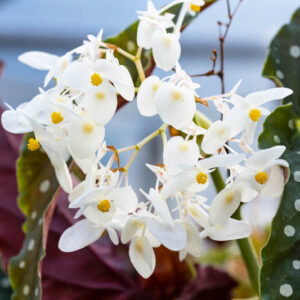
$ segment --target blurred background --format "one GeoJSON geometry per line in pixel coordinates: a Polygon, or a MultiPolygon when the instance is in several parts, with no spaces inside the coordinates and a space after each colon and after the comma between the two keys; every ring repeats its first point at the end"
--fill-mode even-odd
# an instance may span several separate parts
{"type": "MultiPolygon", "coordinates": [[[[145,10],[147,0],[53,0],[49,1],[41,0],[0,0],[0,59],[5,64],[0,84],[0,98],[14,107],[23,102],[29,100],[38,93],[38,87],[42,85],[45,73],[30,68],[20,63],[17,58],[23,51],[38,50],[60,55],[77,46],[85,39],[87,34],[97,34],[100,28],[104,28],[104,38],[118,33],[125,27],[136,20],[136,10],[145,10]]],[[[225,45],[225,79],[227,92],[241,78],[243,81],[239,91],[242,96],[250,92],[267,88],[274,86],[269,80],[262,78],[261,74],[270,41],[282,25],[288,22],[292,14],[299,4],[294,0],[287,0],[283,2],[278,0],[244,0],[234,20],[225,45]]],[[[210,58],[212,49],[219,49],[217,20],[227,22],[226,4],[225,0],[220,0],[203,12],[184,32],[181,39],[182,43],[181,65],[189,74],[202,73],[210,70],[211,66],[210,58]]],[[[160,122],[159,118],[146,118],[139,115],[134,101],[120,110],[111,123],[107,126],[106,137],[108,145],[114,145],[118,148],[134,144],[159,126],[160,122]]],[[[130,174],[131,182],[134,186],[146,189],[154,183],[154,178],[149,170],[143,168],[144,162],[155,163],[161,162],[160,153],[160,140],[158,139],[148,145],[140,153],[130,174]]],[[[202,85],[199,94],[203,97],[220,93],[220,83],[217,77],[201,78],[194,79],[202,85]]],[[[202,111],[212,117],[216,117],[209,108],[201,107],[202,111]]],[[[154,1],[158,7],[171,1],[154,1]]],[[[236,6],[237,0],[232,0],[232,8],[236,6]]],[[[208,193],[212,193],[212,188],[208,193]]]]}

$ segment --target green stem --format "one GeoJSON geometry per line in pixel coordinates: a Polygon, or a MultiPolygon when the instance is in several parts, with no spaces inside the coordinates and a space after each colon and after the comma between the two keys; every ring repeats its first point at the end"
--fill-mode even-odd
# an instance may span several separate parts
{"type": "MultiPolygon", "coordinates": [[[[241,254],[246,265],[251,283],[256,292],[259,293],[259,273],[260,267],[259,269],[258,259],[254,249],[250,238],[246,238],[237,240],[237,241],[241,254]]],[[[237,220],[241,220],[241,205],[232,217],[237,220]]]]}

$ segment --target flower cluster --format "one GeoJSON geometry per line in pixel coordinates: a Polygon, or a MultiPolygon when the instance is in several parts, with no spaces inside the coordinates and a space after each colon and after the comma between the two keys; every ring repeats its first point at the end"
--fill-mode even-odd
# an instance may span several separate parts
{"type": "MultiPolygon", "coordinates": [[[[44,81],[45,88],[53,78],[56,83],[54,87],[47,90],[39,88],[40,93],[30,101],[22,104],[15,109],[11,108],[2,115],[2,123],[5,129],[14,133],[34,132],[34,138],[29,139],[28,148],[31,152],[42,148],[47,154],[54,168],[61,187],[69,194],[70,208],[77,208],[76,218],[82,218],[63,233],[59,242],[59,248],[66,252],[78,250],[89,245],[106,233],[114,244],[130,242],[129,253],[132,264],[145,279],[153,273],[155,266],[155,253],[153,249],[161,245],[178,252],[181,260],[188,254],[198,257],[202,252],[202,240],[207,237],[220,242],[248,237],[252,229],[247,222],[231,218],[241,204],[251,201],[261,194],[271,197],[277,197],[281,195],[287,177],[288,163],[280,158],[286,148],[280,145],[256,152],[252,148],[256,127],[262,116],[270,112],[261,105],[270,101],[288,96],[293,92],[285,88],[276,88],[248,94],[245,98],[237,94],[238,83],[229,93],[201,99],[196,91],[199,87],[181,67],[178,61],[180,57],[180,31],[185,15],[198,13],[204,2],[200,0],[183,0],[174,2],[160,10],[156,10],[152,2],[148,1],[147,11],[138,12],[140,19],[137,34],[138,49],[152,49],[154,59],[158,67],[166,71],[176,70],[162,79],[156,76],[142,77],[140,88],[135,88],[129,71],[124,65],[120,65],[114,51],[129,58],[133,56],[124,50],[102,42],[102,31],[96,36],[89,35],[82,45],[60,57],[42,52],[28,52],[18,57],[21,61],[34,68],[48,71],[44,81]],[[105,126],[112,118],[117,108],[118,96],[132,102],[137,89],[137,108],[144,117],[159,115],[164,124],[157,130],[135,145],[120,149],[108,147],[105,142],[105,126]],[[128,170],[138,152],[147,143],[159,134],[163,138],[163,164],[146,166],[157,176],[156,184],[147,192],[140,190],[146,201],[139,201],[135,192],[128,182],[128,170]],[[210,175],[218,168],[225,169],[229,174],[225,187],[211,200],[202,195],[212,181],[210,175]],[[195,114],[199,120],[201,113],[197,111],[196,102],[207,101],[221,113],[222,118],[212,123],[203,118],[207,126],[201,126],[195,122],[195,114]],[[74,187],[67,163],[71,157],[85,175],[85,179],[74,187]],[[113,168],[121,152],[135,150],[125,167],[113,168]],[[174,23],[175,15],[163,12],[177,3],[182,3],[180,12],[174,23]],[[167,127],[175,128],[178,135],[167,139],[167,127]],[[103,157],[112,154],[107,163],[103,165],[103,157]]],[[[140,75],[144,70],[138,69],[140,75]]]]}

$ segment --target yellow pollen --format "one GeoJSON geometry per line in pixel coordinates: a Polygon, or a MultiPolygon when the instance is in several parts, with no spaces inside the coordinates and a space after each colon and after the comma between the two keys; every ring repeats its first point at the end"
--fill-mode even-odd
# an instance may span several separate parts
{"type": "Polygon", "coordinates": [[[91,83],[95,86],[99,86],[103,81],[101,77],[98,73],[94,73],[91,77],[91,83]]]}
{"type": "Polygon", "coordinates": [[[190,7],[191,10],[195,12],[200,12],[201,8],[200,6],[195,4],[191,4],[190,7]]]}
{"type": "Polygon", "coordinates": [[[86,133],[91,133],[93,131],[94,127],[92,123],[88,122],[87,122],[83,124],[83,131],[86,133]]]}
{"type": "Polygon", "coordinates": [[[207,182],[208,178],[207,174],[200,172],[199,172],[196,177],[197,183],[200,184],[205,184],[207,182]]]}
{"type": "Polygon", "coordinates": [[[39,149],[40,148],[40,144],[39,144],[38,140],[34,139],[35,138],[31,138],[28,140],[28,144],[27,146],[30,151],[35,151],[39,149]]]}
{"type": "Polygon", "coordinates": [[[257,122],[258,122],[261,117],[261,111],[258,109],[251,109],[249,113],[249,117],[252,121],[257,122]]]}
{"type": "Polygon", "coordinates": [[[172,92],[172,96],[174,100],[184,100],[182,98],[182,94],[179,90],[175,90],[172,92]]]}
{"type": "Polygon", "coordinates": [[[263,184],[262,185],[266,183],[268,179],[268,174],[265,172],[259,172],[255,175],[255,179],[259,184],[263,184]]]}
{"type": "Polygon", "coordinates": [[[95,95],[98,100],[103,100],[105,98],[105,94],[102,92],[97,92],[95,95]]]}
{"type": "Polygon", "coordinates": [[[232,192],[228,192],[225,198],[225,203],[227,204],[231,204],[234,199],[234,194],[232,192]]]}
{"type": "Polygon", "coordinates": [[[57,124],[63,121],[64,118],[63,117],[60,112],[53,112],[51,115],[51,117],[52,123],[57,124]]]}
{"type": "Polygon", "coordinates": [[[105,213],[105,212],[109,212],[111,206],[109,200],[102,200],[102,202],[101,200],[97,206],[98,210],[105,213]]]}

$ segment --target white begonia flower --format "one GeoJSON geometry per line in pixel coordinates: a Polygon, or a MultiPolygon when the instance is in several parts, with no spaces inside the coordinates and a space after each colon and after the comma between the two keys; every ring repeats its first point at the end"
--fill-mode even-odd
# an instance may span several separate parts
{"type": "Polygon", "coordinates": [[[86,92],[95,91],[95,88],[100,86],[104,83],[110,84],[109,81],[113,83],[114,87],[116,88],[116,92],[119,92],[122,97],[129,101],[133,100],[135,91],[134,90],[134,86],[129,72],[124,66],[116,64],[116,62],[109,59],[99,59],[94,62],[88,59],[83,60],[85,61],[76,61],[71,64],[65,71],[62,77],[62,83],[69,87],[80,91],[86,93],[86,92]]]}
{"type": "Polygon", "coordinates": [[[263,150],[258,151],[248,158],[245,164],[245,169],[242,173],[238,175],[237,180],[248,184],[250,188],[261,193],[266,196],[271,197],[278,197],[282,194],[285,182],[289,178],[285,178],[284,168],[288,168],[288,164],[284,159],[279,159],[284,152],[286,148],[285,146],[275,146],[270,148],[263,150]]]}
{"type": "MultiPolygon", "coordinates": [[[[57,131],[54,127],[43,127],[31,117],[24,115],[30,123],[35,135],[35,139],[32,139],[37,145],[41,145],[46,153],[53,167],[58,181],[64,191],[68,193],[72,191],[72,181],[70,173],[66,162],[69,158],[70,155],[67,149],[67,145],[65,133],[62,130],[54,134],[54,130],[57,131]]],[[[39,149],[31,149],[30,146],[31,140],[29,140],[28,149],[32,151],[39,149]]]]}
{"type": "Polygon", "coordinates": [[[22,63],[26,64],[31,67],[40,70],[48,70],[47,74],[44,81],[44,86],[47,86],[51,79],[54,78],[58,82],[60,82],[61,77],[66,69],[69,65],[72,59],[72,53],[68,52],[64,55],[60,57],[55,55],[43,52],[37,51],[29,51],[31,52],[26,52],[18,57],[18,58],[22,63]]]}
{"type": "Polygon", "coordinates": [[[220,225],[212,226],[209,222],[209,217],[206,211],[197,204],[191,204],[189,209],[190,214],[195,221],[204,229],[200,234],[201,238],[209,237],[216,241],[226,241],[240,239],[248,237],[251,233],[251,227],[249,223],[244,221],[241,221],[230,218],[224,224],[220,225]]]}
{"type": "Polygon", "coordinates": [[[140,21],[138,26],[137,35],[137,42],[138,46],[147,49],[152,49],[152,37],[154,33],[157,29],[165,29],[175,26],[172,20],[175,15],[167,13],[162,16],[159,11],[155,9],[153,2],[149,0],[147,4],[147,11],[138,11],[140,21]]]}
{"type": "Polygon", "coordinates": [[[83,214],[86,219],[79,222],[67,229],[62,235],[59,242],[59,247],[62,251],[69,252],[81,249],[97,240],[106,229],[110,238],[114,244],[118,244],[118,237],[115,231],[116,224],[123,223],[124,218],[127,214],[135,211],[138,202],[135,193],[130,187],[126,188],[121,188],[115,187],[115,183],[108,187],[99,187],[83,193],[80,197],[72,201],[69,206],[71,208],[80,208],[75,217],[76,218],[83,214]],[[96,230],[101,233],[98,235],[96,234],[96,230]]]}
{"type": "Polygon", "coordinates": [[[166,169],[169,174],[176,174],[182,171],[182,167],[195,165],[200,157],[201,157],[199,147],[195,140],[184,140],[183,137],[178,136],[170,138],[166,144],[164,148],[163,154],[163,158],[164,164],[166,169]]]}
{"type": "Polygon", "coordinates": [[[137,96],[137,106],[140,113],[144,116],[153,116],[157,114],[157,109],[155,103],[155,95],[161,83],[159,77],[155,76],[148,76],[142,83],[139,89],[137,96]]]}
{"type": "Polygon", "coordinates": [[[253,144],[254,136],[257,125],[262,115],[266,116],[271,113],[269,110],[260,106],[271,101],[285,98],[294,92],[290,89],[286,88],[273,88],[267,90],[256,92],[250,93],[244,98],[237,95],[232,95],[232,101],[236,107],[233,110],[235,115],[241,115],[246,120],[244,124],[242,139],[249,145],[253,144]]]}
{"type": "Polygon", "coordinates": [[[244,158],[244,154],[228,154],[226,155],[215,155],[211,157],[195,162],[192,166],[187,164],[182,166],[182,171],[174,176],[166,183],[162,189],[162,194],[166,196],[171,195],[180,190],[186,190],[195,193],[203,191],[208,187],[209,183],[208,176],[215,168],[219,167],[226,168],[230,168],[236,165],[241,162],[244,158]]]}
{"type": "Polygon", "coordinates": [[[245,118],[234,109],[229,111],[223,121],[219,120],[215,122],[209,127],[204,136],[201,146],[204,152],[208,154],[212,154],[217,153],[219,149],[223,147],[226,143],[226,142],[240,134],[244,127],[245,118]]]}
{"type": "Polygon", "coordinates": [[[193,93],[189,88],[177,86],[173,83],[169,82],[166,82],[161,84],[157,91],[155,95],[155,104],[159,115],[162,120],[166,123],[176,128],[180,128],[190,123],[192,120],[196,112],[196,107],[195,98],[193,93]]]}
{"type": "Polygon", "coordinates": [[[152,36],[152,45],[153,57],[157,66],[165,71],[169,71],[176,66],[180,57],[181,53],[181,48],[179,40],[179,35],[175,33],[169,33],[165,30],[157,29],[152,36]]]}
{"type": "Polygon", "coordinates": [[[85,116],[80,116],[76,117],[73,117],[70,121],[68,125],[68,136],[70,151],[75,156],[79,159],[85,159],[89,158],[94,155],[97,150],[101,145],[104,139],[105,134],[105,130],[103,126],[97,124],[92,120],[85,116]]]}

